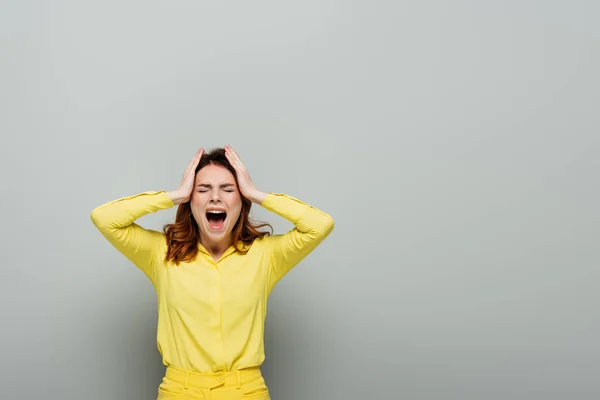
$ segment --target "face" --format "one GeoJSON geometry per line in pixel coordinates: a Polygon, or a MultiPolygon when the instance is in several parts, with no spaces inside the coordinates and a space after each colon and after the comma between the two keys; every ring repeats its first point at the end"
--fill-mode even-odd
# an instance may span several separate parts
{"type": "Polygon", "coordinates": [[[197,172],[190,203],[194,218],[198,224],[203,242],[217,243],[230,240],[232,231],[241,213],[242,203],[240,194],[233,174],[223,166],[209,164],[197,172]]]}

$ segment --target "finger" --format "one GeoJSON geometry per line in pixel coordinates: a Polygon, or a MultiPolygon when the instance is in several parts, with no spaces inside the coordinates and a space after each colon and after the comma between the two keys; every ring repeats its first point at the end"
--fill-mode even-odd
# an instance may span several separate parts
{"type": "Polygon", "coordinates": [[[204,153],[204,148],[201,148],[197,157],[197,159],[194,165],[194,168],[198,165],[204,153]]]}
{"type": "Polygon", "coordinates": [[[231,165],[237,170],[243,171],[244,167],[242,163],[240,162],[238,158],[237,159],[233,153],[228,153],[228,159],[231,165]]]}
{"type": "Polygon", "coordinates": [[[228,146],[228,147],[234,160],[238,162],[239,162],[239,164],[243,166],[243,164],[239,156],[235,150],[229,145],[228,146]]]}
{"type": "Polygon", "coordinates": [[[225,152],[225,154],[227,158],[232,165],[237,161],[231,148],[227,145],[224,146],[225,152]]]}
{"type": "Polygon", "coordinates": [[[195,164],[198,159],[198,155],[199,155],[201,150],[199,148],[192,159],[188,165],[186,169],[186,170],[190,170],[195,164]]]}
{"type": "Polygon", "coordinates": [[[239,172],[241,169],[241,167],[237,160],[234,159],[233,156],[230,155],[229,162],[234,169],[239,172]]]}
{"type": "Polygon", "coordinates": [[[190,171],[191,169],[195,169],[199,162],[203,154],[204,150],[203,148],[202,148],[198,150],[194,157],[191,161],[186,170],[186,171],[190,171]]]}

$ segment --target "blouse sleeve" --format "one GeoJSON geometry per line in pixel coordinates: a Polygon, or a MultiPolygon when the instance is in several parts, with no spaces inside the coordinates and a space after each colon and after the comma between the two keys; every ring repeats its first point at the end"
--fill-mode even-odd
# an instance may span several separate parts
{"type": "Polygon", "coordinates": [[[266,250],[272,277],[269,286],[270,290],[295,266],[315,249],[332,231],[334,227],[334,222],[332,217],[326,213],[308,204],[288,195],[275,193],[269,193],[260,205],[264,208],[281,216],[294,224],[294,228],[283,234],[278,234],[266,238],[266,250]]]}
{"type": "Polygon", "coordinates": [[[133,222],[144,215],[163,209],[167,209],[175,205],[164,191],[148,191],[136,195],[118,199],[99,206],[92,210],[90,217],[96,227],[109,242],[120,252],[137,266],[154,284],[156,275],[155,262],[164,241],[164,233],[153,230],[146,229],[133,222]]]}

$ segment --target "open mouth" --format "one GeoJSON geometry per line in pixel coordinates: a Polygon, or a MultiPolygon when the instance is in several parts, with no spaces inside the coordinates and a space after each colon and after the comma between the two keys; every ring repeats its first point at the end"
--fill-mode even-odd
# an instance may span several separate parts
{"type": "Polygon", "coordinates": [[[224,225],[226,220],[227,214],[225,211],[219,210],[209,210],[206,212],[206,216],[208,223],[209,227],[213,229],[221,229],[224,225]]]}

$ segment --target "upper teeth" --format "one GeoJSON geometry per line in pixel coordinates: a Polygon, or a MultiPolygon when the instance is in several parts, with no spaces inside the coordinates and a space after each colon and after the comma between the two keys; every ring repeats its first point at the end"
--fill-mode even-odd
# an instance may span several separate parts
{"type": "Polygon", "coordinates": [[[209,210],[206,212],[211,213],[225,213],[224,211],[220,210],[209,210]]]}

